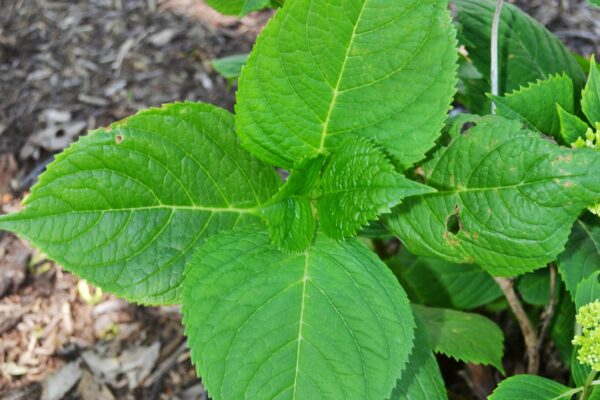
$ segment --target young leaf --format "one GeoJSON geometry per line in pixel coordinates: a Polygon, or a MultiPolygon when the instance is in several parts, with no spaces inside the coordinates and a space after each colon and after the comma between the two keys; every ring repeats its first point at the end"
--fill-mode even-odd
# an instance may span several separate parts
{"type": "Polygon", "coordinates": [[[531,84],[503,97],[495,96],[490,96],[497,107],[497,114],[508,118],[520,120],[535,130],[560,139],[561,126],[557,110],[557,105],[570,113],[574,113],[574,90],[572,81],[567,75],[553,75],[548,79],[531,84]]]}
{"type": "Polygon", "coordinates": [[[600,299],[600,271],[596,271],[583,280],[578,284],[576,294],[574,298],[577,309],[587,304],[595,301],[600,299]]]}
{"type": "Polygon", "coordinates": [[[237,79],[240,75],[243,67],[246,63],[249,55],[247,54],[238,54],[212,60],[211,63],[212,67],[221,75],[225,78],[229,80],[237,79]]]}
{"type": "Polygon", "coordinates": [[[400,203],[405,197],[422,194],[436,192],[431,188],[407,179],[395,170],[393,165],[378,147],[364,138],[356,137],[347,137],[340,145],[326,167],[322,174],[321,183],[322,194],[318,200],[317,206],[320,228],[328,236],[338,239],[353,235],[370,221],[376,219],[381,213],[389,213],[392,207],[400,203]]]}
{"type": "Polygon", "coordinates": [[[431,308],[413,305],[413,309],[417,317],[424,323],[434,351],[454,358],[466,362],[477,364],[492,365],[497,368],[500,372],[504,373],[502,362],[504,335],[498,326],[488,319],[477,314],[463,312],[447,309],[431,308]]]}
{"type": "Polygon", "coordinates": [[[280,250],[288,252],[300,252],[306,250],[310,245],[314,237],[316,229],[316,224],[312,202],[313,198],[313,191],[319,182],[321,169],[325,162],[325,157],[321,156],[315,158],[303,160],[297,163],[285,183],[271,201],[261,209],[264,219],[268,226],[271,240],[280,250]]]}
{"type": "Polygon", "coordinates": [[[419,318],[415,318],[416,325],[414,347],[406,368],[403,372],[401,379],[399,379],[394,390],[389,400],[445,400],[448,398],[446,392],[443,379],[437,361],[432,350],[430,341],[427,335],[426,328],[424,324],[419,318]]]}
{"type": "Polygon", "coordinates": [[[269,233],[272,241],[280,250],[294,253],[306,250],[310,245],[314,237],[316,228],[316,224],[313,214],[311,203],[311,199],[307,197],[294,196],[282,200],[267,206],[262,210],[269,229],[269,233]]]}
{"type": "Polygon", "coordinates": [[[206,0],[207,4],[209,5],[221,13],[229,15],[243,16],[253,11],[256,11],[273,5],[274,2],[270,0],[206,0]]]}
{"type": "Polygon", "coordinates": [[[408,198],[396,209],[388,222],[390,229],[400,237],[411,252],[420,255],[441,257],[456,263],[476,263],[494,275],[505,276],[516,275],[532,271],[555,259],[562,250],[573,223],[584,208],[600,200],[600,181],[596,172],[600,167],[600,153],[590,149],[573,150],[558,146],[521,127],[520,123],[497,117],[489,117],[442,149],[429,161],[423,165],[426,184],[440,190],[436,193],[408,198]]]}
{"type": "MultiPolygon", "coordinates": [[[[548,268],[542,269],[523,275],[517,280],[516,287],[519,293],[525,302],[529,304],[541,306],[549,304],[550,298],[550,274],[548,268]]],[[[561,288],[557,285],[555,285],[555,294],[561,288]]]]}
{"type": "MultiPolygon", "coordinates": [[[[549,379],[534,375],[516,375],[502,381],[489,398],[489,400],[551,400],[559,398],[571,390],[570,388],[549,379]]],[[[565,400],[569,400],[571,397],[564,397],[565,400]]]]}
{"type": "MultiPolygon", "coordinates": [[[[571,78],[577,91],[584,87],[585,77],[582,69],[566,47],[558,39],[541,24],[513,5],[505,3],[502,11],[499,29],[500,93],[508,93],[538,79],[548,79],[551,75],[565,73],[571,78]]],[[[496,4],[496,0],[454,0],[457,12],[457,21],[459,25],[459,39],[465,46],[472,61],[484,78],[475,85],[469,85],[469,81],[464,81],[472,92],[490,92],[490,53],[491,27],[496,4]]],[[[489,112],[489,103],[480,103],[478,107],[470,112],[489,112]]]]}
{"type": "Polygon", "coordinates": [[[560,105],[561,104],[556,104],[558,114],[560,123],[560,135],[563,140],[565,144],[571,144],[578,140],[577,139],[581,137],[583,138],[589,127],[588,124],[583,121],[578,117],[564,110],[560,105]]]}
{"type": "Polygon", "coordinates": [[[489,303],[502,296],[501,290],[489,274],[477,266],[466,264],[456,264],[434,258],[418,257],[411,254],[403,248],[396,257],[388,262],[392,270],[396,273],[411,299],[418,303],[434,307],[440,307],[464,309],[472,309],[489,303]]]}
{"type": "Polygon", "coordinates": [[[179,103],[143,112],[82,138],[57,157],[40,179],[25,202],[25,209],[21,213],[4,216],[0,219],[0,228],[17,232],[29,240],[61,265],[105,290],[142,303],[178,303],[184,265],[194,248],[208,236],[221,230],[258,220],[254,215],[258,206],[269,199],[277,189],[278,178],[273,169],[256,160],[240,147],[233,129],[233,116],[226,111],[206,104],[179,103]]]}
{"type": "Polygon", "coordinates": [[[373,139],[391,153],[405,168],[423,158],[439,135],[455,90],[456,58],[455,31],[451,23],[446,0],[402,0],[391,2],[367,0],[293,0],[286,3],[270,22],[259,38],[239,82],[236,125],[245,147],[261,158],[279,166],[289,167],[297,160],[331,152],[347,136],[351,134],[373,139]]]}
{"type": "Polygon", "coordinates": [[[574,225],[564,252],[560,254],[557,261],[558,269],[567,289],[574,296],[575,296],[578,283],[596,271],[600,271],[600,224],[597,218],[593,218],[579,219],[574,225]]]}
{"type": "Polygon", "coordinates": [[[414,336],[414,321],[406,295],[389,269],[371,252],[357,241],[338,242],[322,237],[305,253],[290,256],[279,251],[271,244],[265,233],[251,230],[237,233],[222,233],[209,239],[198,250],[186,268],[183,301],[184,325],[191,349],[192,359],[210,394],[213,399],[381,399],[389,397],[410,355],[414,336]]]}
{"type": "Polygon", "coordinates": [[[600,71],[597,66],[594,58],[592,57],[589,76],[588,80],[582,94],[582,99],[581,101],[582,109],[589,122],[593,124],[600,121],[600,71]]]}

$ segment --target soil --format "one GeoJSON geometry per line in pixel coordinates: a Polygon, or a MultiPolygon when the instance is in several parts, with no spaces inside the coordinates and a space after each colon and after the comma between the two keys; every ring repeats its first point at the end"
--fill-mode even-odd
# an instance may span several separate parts
{"type": "MultiPolygon", "coordinates": [[[[20,201],[53,156],[86,131],[109,124],[141,109],[179,100],[207,101],[232,110],[235,90],[211,68],[210,60],[216,57],[247,52],[272,12],[255,13],[241,20],[219,15],[199,0],[0,0],[0,201],[2,213],[19,209],[20,201]]],[[[131,305],[110,295],[98,293],[94,288],[62,270],[28,245],[12,235],[0,233],[0,399],[49,399],[207,399],[206,394],[192,367],[182,331],[179,307],[144,307],[131,305]]],[[[544,23],[574,50],[585,55],[600,54],[600,11],[593,10],[582,0],[518,0],[517,4],[544,23]]],[[[439,358],[452,399],[484,398],[502,377],[491,369],[439,358]]],[[[505,315],[498,321],[506,331],[511,368],[514,372],[520,368],[523,352],[518,331],[511,319],[505,315]]],[[[565,373],[553,359],[556,352],[549,351],[545,373],[560,377],[565,373]]]]}

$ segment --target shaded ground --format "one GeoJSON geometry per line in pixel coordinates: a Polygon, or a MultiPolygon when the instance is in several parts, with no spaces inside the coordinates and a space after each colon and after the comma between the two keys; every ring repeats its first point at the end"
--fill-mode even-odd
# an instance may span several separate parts
{"type": "MultiPolygon", "coordinates": [[[[269,13],[258,14],[240,21],[219,16],[197,0],[0,0],[0,197],[2,213],[17,209],[20,199],[55,153],[87,130],[111,123],[143,108],[177,100],[201,100],[232,108],[233,94],[224,81],[213,72],[208,61],[215,57],[248,51],[269,13]]],[[[0,233],[0,399],[39,399],[43,391],[47,399],[71,398],[94,399],[206,399],[203,388],[195,376],[183,337],[178,308],[147,308],[130,305],[109,295],[94,298],[94,290],[66,273],[11,235],[0,233]]],[[[563,0],[562,12],[558,0],[518,0],[518,4],[548,26],[574,49],[583,54],[600,53],[600,12],[592,12],[583,1],[563,0]]],[[[474,398],[484,398],[500,377],[490,369],[459,364],[442,358],[441,362],[451,392],[464,393],[470,389],[474,398]]],[[[518,337],[518,332],[509,318],[501,323],[509,336],[518,337]]],[[[548,364],[547,369],[560,367],[548,364]]]]}

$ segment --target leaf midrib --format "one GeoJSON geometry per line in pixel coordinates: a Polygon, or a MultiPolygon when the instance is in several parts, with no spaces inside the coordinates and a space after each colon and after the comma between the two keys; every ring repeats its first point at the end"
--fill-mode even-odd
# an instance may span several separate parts
{"type": "Polygon", "coordinates": [[[294,380],[293,386],[294,388],[293,395],[292,399],[296,399],[298,383],[298,378],[299,374],[301,343],[303,339],[302,333],[304,321],[304,314],[306,294],[306,289],[309,278],[308,274],[309,266],[309,252],[307,251],[304,255],[305,259],[304,263],[303,278],[303,284],[301,298],[301,305],[299,321],[299,326],[297,338],[296,360],[294,380]]]}
{"type": "Polygon", "coordinates": [[[368,1],[369,0],[364,0],[361,9],[354,25],[353,29],[340,71],[335,87],[333,89],[333,96],[326,116],[324,121],[320,139],[320,144],[318,150],[319,153],[323,153],[325,149],[325,144],[329,125],[340,91],[339,89],[346,69],[351,49],[353,48],[355,39],[357,35],[357,29],[359,25],[368,1]]]}

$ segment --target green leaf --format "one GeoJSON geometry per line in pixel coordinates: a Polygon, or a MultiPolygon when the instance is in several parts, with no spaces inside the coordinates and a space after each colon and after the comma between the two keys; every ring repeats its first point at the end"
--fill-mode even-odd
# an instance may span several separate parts
{"type": "MultiPolygon", "coordinates": [[[[547,268],[525,274],[519,278],[516,284],[517,289],[524,301],[529,304],[541,306],[549,304],[550,298],[550,274],[547,268]]],[[[555,287],[555,293],[560,289],[557,284],[555,287]]]]}
{"type": "Polygon", "coordinates": [[[380,214],[391,212],[391,208],[401,202],[404,198],[409,196],[435,192],[435,190],[424,185],[409,180],[395,170],[392,164],[378,147],[363,138],[355,137],[348,137],[340,145],[323,172],[321,180],[322,194],[317,203],[318,215],[321,230],[328,236],[338,239],[353,235],[370,221],[376,219],[380,214]]]}
{"type": "Polygon", "coordinates": [[[310,199],[305,197],[291,197],[265,207],[263,210],[269,229],[269,233],[272,241],[280,250],[290,252],[299,252],[303,251],[309,247],[314,237],[316,228],[316,223],[314,218],[310,199]]]}
{"type": "Polygon", "coordinates": [[[492,365],[497,368],[500,372],[504,373],[502,362],[504,337],[502,332],[496,324],[488,319],[477,314],[438,308],[430,308],[417,305],[413,305],[413,309],[417,317],[424,323],[434,351],[464,362],[477,364],[492,365]]]}
{"type": "Polygon", "coordinates": [[[256,11],[273,5],[272,0],[206,0],[207,4],[209,5],[221,13],[229,15],[243,16],[253,11],[256,11]]]}
{"type": "Polygon", "coordinates": [[[571,144],[575,142],[579,137],[584,137],[589,127],[588,124],[583,121],[578,117],[566,111],[558,104],[556,104],[560,122],[560,135],[563,140],[565,144],[571,144]]]}
{"type": "Polygon", "coordinates": [[[557,260],[558,268],[561,277],[572,296],[576,294],[577,285],[584,279],[588,277],[595,271],[600,271],[600,222],[597,217],[589,217],[591,218],[579,219],[574,225],[564,252],[560,254],[557,260]]]}
{"type": "Polygon", "coordinates": [[[477,266],[466,264],[456,264],[434,258],[418,257],[411,254],[403,248],[396,257],[388,262],[413,300],[418,303],[430,306],[463,309],[472,309],[489,303],[502,296],[501,290],[489,274],[477,266]]]}
{"type": "Polygon", "coordinates": [[[368,0],[289,0],[269,23],[259,38],[239,82],[236,125],[245,147],[261,158],[279,166],[289,167],[299,159],[332,152],[347,135],[356,135],[375,140],[407,167],[422,159],[438,137],[455,91],[457,58],[455,34],[445,0],[403,0],[392,2],[368,0]]]}
{"type": "Polygon", "coordinates": [[[211,63],[212,67],[222,76],[229,80],[237,79],[240,75],[243,68],[247,61],[249,54],[238,54],[212,60],[211,63]]]}
{"type": "Polygon", "coordinates": [[[411,353],[415,325],[406,295],[389,269],[371,252],[356,240],[339,242],[322,237],[305,253],[291,256],[280,252],[270,243],[266,234],[257,230],[235,233],[223,233],[213,237],[200,247],[186,269],[183,300],[184,323],[193,361],[212,399],[381,399],[389,397],[411,353]]]}
{"type": "Polygon", "coordinates": [[[588,3],[594,6],[599,7],[600,7],[600,0],[588,0],[588,3]]]}
{"type": "Polygon", "coordinates": [[[572,341],[575,334],[574,328],[575,324],[575,311],[574,304],[569,293],[563,290],[559,299],[556,309],[556,315],[552,323],[551,332],[550,330],[551,337],[562,358],[566,365],[569,365],[573,351],[572,341]]]}
{"type": "Polygon", "coordinates": [[[572,356],[570,369],[571,371],[571,375],[576,386],[583,386],[585,383],[588,376],[592,371],[591,367],[587,364],[585,365],[581,364],[578,360],[578,347],[575,347],[572,356]]]}
{"type": "Polygon", "coordinates": [[[491,96],[497,107],[497,114],[512,119],[520,120],[535,130],[560,139],[561,126],[557,110],[557,104],[570,113],[574,113],[574,90],[572,81],[568,76],[564,75],[555,75],[545,80],[532,83],[527,87],[522,87],[518,90],[503,97],[491,96]]]}
{"type": "MultiPolygon", "coordinates": [[[[489,400],[552,400],[563,395],[572,389],[549,379],[534,375],[516,375],[501,382],[489,398],[489,400]]],[[[564,399],[569,400],[570,396],[564,397],[564,399]]]]}
{"type": "Polygon", "coordinates": [[[575,296],[575,300],[576,308],[578,309],[587,304],[595,301],[600,299],[600,271],[596,271],[580,282],[577,287],[577,291],[575,296]]]}
{"type": "Polygon", "coordinates": [[[475,263],[494,275],[512,276],[538,269],[556,258],[566,242],[572,225],[582,210],[600,200],[600,182],[596,172],[600,167],[600,153],[590,149],[573,150],[557,146],[534,133],[521,128],[520,123],[497,117],[489,117],[442,149],[422,167],[426,184],[438,189],[437,193],[408,198],[394,212],[388,223],[389,228],[401,238],[411,252],[419,255],[440,257],[455,263],[475,263]]]}
{"type": "Polygon", "coordinates": [[[436,359],[432,350],[425,326],[419,318],[415,318],[416,325],[414,347],[406,368],[392,393],[390,400],[447,400],[447,396],[443,379],[436,359]]]}
{"type": "Polygon", "coordinates": [[[600,71],[598,68],[594,58],[592,57],[589,77],[585,87],[582,93],[582,99],[581,101],[582,109],[589,122],[593,124],[600,121],[600,71]]]}
{"type": "Polygon", "coordinates": [[[262,211],[264,219],[268,226],[271,240],[280,250],[287,252],[300,252],[306,250],[312,242],[316,231],[315,211],[312,203],[313,191],[319,182],[321,169],[325,162],[325,157],[321,156],[313,159],[303,160],[295,165],[285,184],[268,204],[263,207],[262,211]]]}
{"type": "Polygon", "coordinates": [[[93,132],[60,154],[43,175],[24,203],[26,208],[19,213],[0,218],[0,228],[17,232],[29,240],[61,265],[105,290],[137,302],[148,303],[178,303],[184,265],[191,256],[192,250],[208,236],[224,229],[257,221],[255,208],[270,198],[277,189],[279,179],[273,169],[256,160],[240,147],[233,129],[233,116],[225,110],[199,103],[179,103],[143,112],[104,129],[93,132]]]}
{"type": "MultiPolygon", "coordinates": [[[[582,69],[566,47],[558,39],[541,24],[516,7],[505,2],[501,15],[499,30],[500,93],[508,93],[530,82],[547,79],[552,75],[566,73],[572,80],[577,91],[584,87],[585,77],[582,69]]],[[[490,79],[490,53],[491,27],[496,4],[496,0],[453,0],[456,5],[459,39],[466,48],[470,59],[484,78],[470,85],[468,81],[463,81],[476,98],[481,98],[482,92],[491,92],[490,79]]],[[[488,113],[490,109],[490,103],[471,103],[478,108],[470,109],[471,112],[488,113]]]]}

